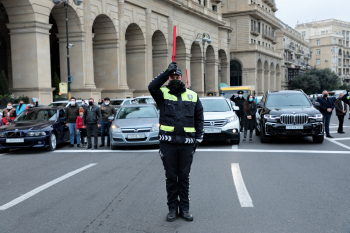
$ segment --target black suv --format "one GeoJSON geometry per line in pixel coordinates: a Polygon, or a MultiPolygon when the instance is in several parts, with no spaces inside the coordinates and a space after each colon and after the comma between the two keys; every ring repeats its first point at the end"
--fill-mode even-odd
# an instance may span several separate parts
{"type": "Polygon", "coordinates": [[[324,139],[323,120],[323,115],[315,108],[319,107],[318,101],[314,106],[302,90],[300,91],[285,91],[269,92],[264,95],[261,101],[258,105],[256,135],[260,135],[262,144],[270,141],[273,136],[312,136],[315,143],[322,143],[324,139]]]}

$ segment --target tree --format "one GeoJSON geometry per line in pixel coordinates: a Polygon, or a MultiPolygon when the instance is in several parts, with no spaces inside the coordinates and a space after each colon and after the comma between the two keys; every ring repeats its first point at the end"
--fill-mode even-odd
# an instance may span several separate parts
{"type": "Polygon", "coordinates": [[[350,90],[350,85],[349,85],[345,83],[341,84],[343,85],[340,85],[338,89],[341,90],[350,90]]]}
{"type": "Polygon", "coordinates": [[[8,95],[9,93],[9,87],[7,78],[5,74],[4,70],[2,70],[0,76],[0,95],[8,95]]]}
{"type": "Polygon", "coordinates": [[[318,93],[322,93],[323,90],[327,90],[330,91],[338,88],[340,84],[340,80],[338,76],[333,72],[329,69],[318,69],[314,68],[310,70],[309,69],[306,73],[296,76],[290,85],[291,89],[303,89],[305,93],[311,94],[318,93]]]}
{"type": "Polygon", "coordinates": [[[302,89],[305,93],[309,94],[320,93],[321,86],[318,78],[316,75],[304,74],[302,75],[300,75],[294,78],[292,82],[291,81],[290,89],[294,90],[295,89],[302,89]]]}
{"type": "Polygon", "coordinates": [[[56,95],[58,95],[59,91],[59,85],[60,81],[58,76],[56,72],[54,72],[54,76],[52,78],[52,87],[56,88],[53,92],[54,97],[56,95]]]}

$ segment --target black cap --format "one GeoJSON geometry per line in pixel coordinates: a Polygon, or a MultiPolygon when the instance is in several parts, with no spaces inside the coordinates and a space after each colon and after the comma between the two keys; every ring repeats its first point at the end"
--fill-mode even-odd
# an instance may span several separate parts
{"type": "Polygon", "coordinates": [[[110,101],[110,99],[111,98],[107,97],[103,99],[106,101],[106,100],[110,101]]]}
{"type": "Polygon", "coordinates": [[[172,73],[174,74],[178,74],[176,75],[182,76],[182,72],[180,68],[177,68],[176,72],[172,73]]]}
{"type": "Polygon", "coordinates": [[[238,94],[243,94],[243,91],[239,90],[241,91],[238,91],[238,94]]]}

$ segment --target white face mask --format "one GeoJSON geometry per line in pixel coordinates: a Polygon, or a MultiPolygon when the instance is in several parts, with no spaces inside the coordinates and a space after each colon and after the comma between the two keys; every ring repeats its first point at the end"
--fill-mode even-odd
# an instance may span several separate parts
{"type": "Polygon", "coordinates": [[[107,107],[110,103],[109,102],[105,102],[105,104],[107,107]]]}
{"type": "Polygon", "coordinates": [[[7,109],[12,109],[12,106],[7,106],[7,109]]]}
{"type": "Polygon", "coordinates": [[[239,95],[240,98],[244,97],[242,96],[244,95],[239,95]]]}
{"type": "Polygon", "coordinates": [[[75,101],[70,101],[70,104],[74,106],[75,105],[75,101]]]}

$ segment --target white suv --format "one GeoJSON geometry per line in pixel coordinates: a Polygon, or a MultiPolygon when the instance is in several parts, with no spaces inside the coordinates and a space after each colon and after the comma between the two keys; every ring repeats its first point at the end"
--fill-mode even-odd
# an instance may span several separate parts
{"type": "Polygon", "coordinates": [[[223,97],[201,97],[200,100],[203,106],[204,110],[204,141],[223,141],[228,140],[232,144],[239,144],[240,140],[240,127],[239,120],[235,112],[240,109],[232,102],[230,100],[223,97]]]}

